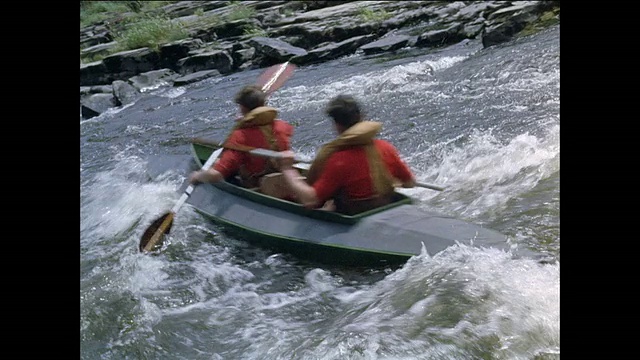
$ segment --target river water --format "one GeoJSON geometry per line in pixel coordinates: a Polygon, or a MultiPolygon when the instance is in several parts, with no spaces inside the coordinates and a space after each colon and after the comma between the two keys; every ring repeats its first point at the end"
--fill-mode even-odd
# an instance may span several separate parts
{"type": "Polygon", "coordinates": [[[114,109],[89,120],[80,120],[81,211],[80,232],[80,338],[82,359],[559,359],[560,347],[559,114],[559,26],[485,50],[478,41],[467,41],[442,50],[406,49],[394,55],[355,56],[297,69],[293,77],[271,97],[269,105],[279,109],[281,117],[296,125],[292,148],[310,159],[320,145],[336,136],[323,109],[330,97],[346,92],[360,99],[368,118],[384,122],[380,137],[392,141],[421,181],[446,186],[448,191],[439,192],[421,188],[401,190],[417,199],[419,206],[487,226],[508,236],[517,244],[543,255],[548,261],[540,262],[498,251],[456,246],[431,257],[426,254],[412,258],[401,268],[348,268],[332,266],[253,246],[242,239],[228,236],[186,204],[177,214],[168,244],[160,255],[140,255],[136,248],[142,233],[151,221],[171,208],[181,195],[178,191],[187,174],[183,168],[150,176],[149,165],[189,158],[189,137],[200,136],[222,141],[231,128],[237,110],[231,99],[239,87],[254,82],[262,70],[246,71],[185,86],[146,89],[144,97],[132,105],[114,109]]]}

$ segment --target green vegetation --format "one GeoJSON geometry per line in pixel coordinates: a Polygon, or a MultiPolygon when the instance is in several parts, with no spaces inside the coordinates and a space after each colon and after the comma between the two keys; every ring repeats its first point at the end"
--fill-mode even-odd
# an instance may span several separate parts
{"type": "Polygon", "coordinates": [[[546,12],[542,14],[538,21],[538,25],[546,27],[559,23],[559,18],[560,8],[556,8],[554,9],[546,12]]]}
{"type": "Polygon", "coordinates": [[[290,17],[294,15],[295,13],[295,11],[289,8],[285,8],[285,9],[281,11],[282,15],[284,15],[286,17],[290,17]]]}
{"type": "Polygon", "coordinates": [[[97,61],[107,56],[117,52],[139,48],[146,47],[156,50],[162,45],[169,42],[186,38],[188,33],[181,24],[176,23],[161,15],[151,15],[158,12],[153,10],[176,1],[80,1],[80,21],[81,27],[103,22],[109,30],[117,45],[107,51],[96,54],[81,56],[81,60],[86,63],[97,61]]]}
{"type": "Polygon", "coordinates": [[[261,28],[254,25],[246,25],[244,29],[244,35],[248,36],[257,37],[257,36],[264,37],[268,37],[268,35],[267,31],[261,28]]]}
{"type": "Polygon", "coordinates": [[[536,22],[528,24],[519,34],[519,36],[525,36],[533,34],[543,29],[548,27],[559,23],[559,15],[560,9],[556,8],[546,12],[541,15],[536,22]]]}
{"type": "Polygon", "coordinates": [[[107,1],[80,1],[80,28],[95,24],[112,17],[117,14],[132,11],[128,5],[127,7],[127,2],[107,1]]]}
{"type": "MultiPolygon", "coordinates": [[[[254,8],[249,7],[238,2],[231,1],[230,6],[230,11],[226,14],[222,16],[220,15],[210,15],[204,16],[204,11],[200,8],[193,13],[201,18],[184,25],[190,28],[199,27],[208,27],[220,25],[227,22],[249,18],[255,16],[256,12],[254,8]]],[[[253,31],[253,29],[249,29],[248,31],[253,31]]]]}
{"type": "Polygon", "coordinates": [[[379,23],[392,17],[392,14],[388,13],[385,9],[372,10],[365,7],[361,7],[358,12],[358,16],[362,21],[379,23]]]}
{"type": "Polygon", "coordinates": [[[135,22],[128,25],[126,29],[122,32],[117,34],[114,39],[118,44],[114,50],[115,52],[134,49],[144,47],[148,47],[153,50],[157,50],[161,45],[188,37],[188,33],[181,24],[172,21],[166,17],[158,16],[148,16],[142,18],[135,22]]]}
{"type": "Polygon", "coordinates": [[[123,31],[112,31],[116,45],[110,49],[100,53],[82,56],[81,59],[84,63],[88,63],[101,60],[105,57],[118,52],[146,47],[156,51],[163,45],[170,42],[183,39],[188,37],[188,32],[182,25],[162,16],[141,16],[135,18],[135,21],[129,20],[125,20],[122,25],[123,31]]]}
{"type": "MultiPolygon", "coordinates": [[[[229,12],[223,16],[215,15],[206,16],[202,8],[196,9],[194,13],[198,18],[194,22],[184,23],[173,21],[154,10],[177,1],[80,1],[81,12],[80,17],[81,28],[103,22],[113,37],[117,45],[109,50],[96,54],[81,56],[81,60],[86,63],[100,60],[113,53],[145,47],[155,50],[167,43],[188,37],[188,28],[208,26],[216,26],[224,23],[253,17],[256,13],[255,9],[245,5],[239,1],[231,1],[229,12]]],[[[266,31],[256,26],[250,25],[244,28],[245,35],[258,36],[266,36],[266,31]]]]}
{"type": "Polygon", "coordinates": [[[254,8],[243,5],[242,4],[234,3],[231,10],[225,17],[227,21],[232,21],[249,18],[255,16],[256,12],[254,8]]]}
{"type": "Polygon", "coordinates": [[[169,4],[177,2],[178,1],[80,1],[80,28],[99,23],[110,18],[116,17],[124,13],[133,12],[138,13],[150,11],[169,4]]]}
{"type": "Polygon", "coordinates": [[[84,64],[88,64],[97,61],[101,60],[107,56],[106,54],[91,54],[93,55],[80,56],[81,62],[84,64]]]}

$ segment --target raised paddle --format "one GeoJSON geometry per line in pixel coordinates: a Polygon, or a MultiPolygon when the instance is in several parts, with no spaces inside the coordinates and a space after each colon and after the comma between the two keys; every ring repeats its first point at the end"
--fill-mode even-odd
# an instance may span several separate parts
{"type": "MultiPolygon", "coordinates": [[[[194,185],[189,185],[171,211],[163,215],[151,223],[142,236],[139,245],[140,252],[146,252],[150,251],[161,244],[163,236],[170,231],[173,222],[173,218],[191,194],[194,188],[194,185]]],[[[292,75],[296,67],[288,62],[284,62],[286,63],[275,65],[269,68],[258,78],[257,83],[268,96],[283,85],[288,78],[292,75]]],[[[201,169],[207,171],[219,156],[223,149],[223,147],[212,153],[201,169]]]]}
{"type": "MultiPolygon", "coordinates": [[[[279,152],[267,149],[244,146],[236,144],[225,144],[219,149],[216,152],[224,148],[239,151],[246,152],[256,156],[260,156],[270,158],[281,158],[284,156],[279,152]]],[[[221,147],[220,143],[202,138],[193,138],[191,141],[192,143],[210,146],[221,147]]],[[[444,191],[446,188],[436,185],[419,182],[416,182],[416,186],[430,189],[438,191],[444,191]]],[[[302,159],[298,157],[294,157],[295,162],[308,164],[312,161],[302,159]]]]}

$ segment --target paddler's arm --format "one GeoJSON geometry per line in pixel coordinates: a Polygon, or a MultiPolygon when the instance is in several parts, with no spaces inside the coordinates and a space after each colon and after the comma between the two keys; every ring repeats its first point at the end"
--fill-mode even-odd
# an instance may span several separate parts
{"type": "Polygon", "coordinates": [[[189,178],[190,184],[209,183],[215,183],[221,181],[230,176],[238,171],[240,164],[245,163],[244,153],[235,150],[225,149],[218,160],[207,170],[201,170],[192,172],[189,178]]]}
{"type": "Polygon", "coordinates": [[[384,148],[381,154],[386,165],[390,171],[393,178],[394,187],[412,188],[417,185],[417,181],[413,173],[405,161],[401,159],[398,150],[391,144],[386,142],[378,144],[384,148]]]}
{"type": "Polygon", "coordinates": [[[416,186],[417,184],[415,177],[412,175],[411,174],[411,179],[406,181],[398,181],[399,186],[401,186],[404,188],[412,188],[416,186]]]}
{"type": "Polygon", "coordinates": [[[223,180],[224,178],[223,174],[216,170],[212,167],[207,170],[201,170],[192,172],[189,178],[189,182],[192,184],[207,183],[213,183],[218,182],[223,180]]]}
{"type": "Polygon", "coordinates": [[[295,195],[299,203],[308,208],[314,208],[318,206],[320,202],[317,196],[315,189],[304,181],[300,176],[300,173],[295,169],[292,166],[294,162],[294,154],[290,151],[285,151],[281,153],[287,155],[278,161],[281,173],[282,173],[286,183],[289,188],[295,195]]]}

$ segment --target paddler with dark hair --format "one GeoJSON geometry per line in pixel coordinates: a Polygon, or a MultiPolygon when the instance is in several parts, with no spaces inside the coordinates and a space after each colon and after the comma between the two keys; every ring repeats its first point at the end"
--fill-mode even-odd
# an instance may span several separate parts
{"type": "Polygon", "coordinates": [[[335,208],[331,209],[344,214],[351,215],[383,206],[391,202],[395,184],[408,188],[416,186],[416,178],[407,165],[400,157],[396,148],[390,142],[374,138],[380,131],[383,125],[379,122],[363,120],[359,103],[350,95],[340,95],[330,101],[325,111],[333,120],[334,127],[338,134],[337,138],[323,146],[314,160],[307,174],[306,181],[300,178],[298,171],[292,167],[295,155],[290,151],[282,152],[287,156],[278,162],[287,185],[295,196],[298,202],[309,208],[319,208],[332,198],[335,208]]]}
{"type": "MultiPolygon", "coordinates": [[[[258,86],[250,85],[240,90],[236,95],[235,100],[243,117],[238,119],[233,131],[225,144],[236,146],[242,146],[268,149],[276,151],[290,150],[290,139],[293,133],[293,126],[284,121],[277,118],[277,109],[265,105],[266,95],[258,86]]],[[[202,170],[196,171],[191,174],[189,179],[192,184],[207,182],[212,183],[221,181],[225,179],[231,180],[235,175],[239,176],[243,187],[251,188],[259,186],[259,179],[263,176],[277,171],[277,165],[272,161],[263,157],[254,156],[246,152],[229,149],[225,149],[216,163],[208,171],[202,170]]]]}

